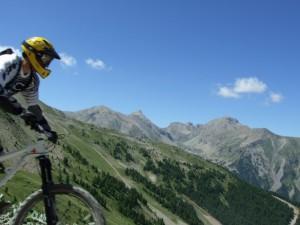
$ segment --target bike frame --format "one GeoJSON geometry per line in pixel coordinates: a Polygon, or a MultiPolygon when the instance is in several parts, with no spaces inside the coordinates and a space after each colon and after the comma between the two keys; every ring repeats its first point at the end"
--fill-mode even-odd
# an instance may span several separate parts
{"type": "Polygon", "coordinates": [[[45,145],[45,141],[41,139],[39,140],[38,140],[36,144],[30,145],[24,149],[22,150],[13,151],[11,152],[0,155],[0,162],[4,162],[4,161],[19,157],[19,159],[15,165],[16,166],[14,166],[8,170],[4,171],[7,173],[5,177],[0,180],[0,187],[4,186],[7,182],[7,181],[11,179],[14,175],[25,163],[28,157],[32,156],[36,156],[36,157],[44,155],[48,155],[49,151],[47,149],[45,145]]]}
{"type": "Polygon", "coordinates": [[[55,205],[55,200],[53,196],[50,191],[53,184],[52,175],[51,171],[52,169],[51,163],[48,157],[49,151],[45,145],[45,139],[41,139],[37,141],[37,143],[29,146],[24,149],[19,151],[15,151],[4,154],[0,156],[0,162],[1,162],[18,157],[21,159],[17,162],[15,167],[11,170],[5,171],[8,173],[0,182],[0,187],[6,184],[8,180],[12,178],[17,171],[24,165],[28,156],[32,156],[39,160],[39,164],[41,173],[42,184],[42,188],[44,199],[44,203],[47,221],[48,225],[57,225],[57,219],[55,205]]]}

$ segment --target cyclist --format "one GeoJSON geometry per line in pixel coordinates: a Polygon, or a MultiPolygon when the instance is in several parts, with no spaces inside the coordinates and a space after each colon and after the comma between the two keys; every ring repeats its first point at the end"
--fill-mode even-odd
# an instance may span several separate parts
{"type": "Polygon", "coordinates": [[[25,122],[25,124],[30,126],[34,129],[37,123],[45,130],[51,134],[49,140],[53,142],[57,142],[57,133],[51,129],[38,104],[39,88],[39,77],[46,78],[51,72],[48,67],[53,59],[60,59],[60,57],[50,42],[46,38],[40,37],[32,37],[22,42],[22,57],[18,56],[11,48],[5,50],[0,53],[0,108],[5,111],[16,115],[20,115],[25,122]],[[19,92],[20,92],[24,98],[27,105],[27,110],[12,96],[19,92]]]}

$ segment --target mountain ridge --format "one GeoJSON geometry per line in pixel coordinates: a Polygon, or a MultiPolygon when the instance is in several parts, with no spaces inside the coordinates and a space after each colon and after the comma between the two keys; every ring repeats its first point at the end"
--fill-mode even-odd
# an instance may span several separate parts
{"type": "MultiPolygon", "coordinates": [[[[199,124],[176,122],[171,123],[167,128],[160,128],[153,123],[139,110],[135,116],[122,114],[126,119],[121,121],[117,118],[113,119],[103,112],[100,114],[106,115],[109,119],[128,127],[129,129],[119,129],[108,124],[104,124],[101,120],[96,123],[92,121],[92,124],[116,130],[139,139],[148,139],[162,142],[182,147],[186,150],[227,168],[248,182],[267,190],[275,191],[293,200],[300,201],[300,173],[297,168],[300,168],[300,138],[281,136],[265,128],[252,128],[242,124],[236,119],[228,116],[215,119],[210,121],[205,124],[199,124]]],[[[86,122],[90,121],[75,113],[72,117],[86,122]]],[[[88,118],[90,114],[84,114],[88,118]]]]}

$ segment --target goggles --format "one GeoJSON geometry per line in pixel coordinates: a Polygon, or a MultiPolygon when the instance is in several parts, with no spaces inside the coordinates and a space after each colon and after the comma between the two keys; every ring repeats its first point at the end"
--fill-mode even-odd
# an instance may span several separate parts
{"type": "Polygon", "coordinates": [[[40,53],[39,55],[38,53],[38,57],[40,61],[44,67],[48,67],[49,65],[53,59],[53,57],[49,55],[44,53],[40,53]]]}

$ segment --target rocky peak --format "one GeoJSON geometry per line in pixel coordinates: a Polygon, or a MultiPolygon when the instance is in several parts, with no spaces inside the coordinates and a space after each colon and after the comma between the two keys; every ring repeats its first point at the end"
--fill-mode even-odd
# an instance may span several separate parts
{"type": "Polygon", "coordinates": [[[113,111],[111,110],[107,107],[103,106],[96,106],[94,107],[93,107],[86,109],[75,112],[74,113],[76,114],[89,116],[88,115],[102,114],[105,113],[110,113],[113,111]]]}
{"type": "Polygon", "coordinates": [[[140,117],[145,118],[145,117],[144,113],[140,110],[137,111],[130,114],[133,116],[137,116],[140,117]]]}
{"type": "Polygon", "coordinates": [[[216,119],[210,121],[208,124],[230,124],[234,125],[239,124],[239,121],[237,119],[230,117],[224,117],[216,119]]]}
{"type": "Polygon", "coordinates": [[[145,121],[149,123],[153,123],[144,115],[144,113],[140,110],[137,111],[132,113],[128,116],[130,117],[134,119],[138,118],[137,119],[145,121]]]}

